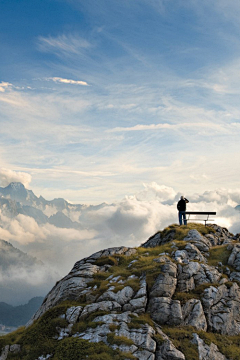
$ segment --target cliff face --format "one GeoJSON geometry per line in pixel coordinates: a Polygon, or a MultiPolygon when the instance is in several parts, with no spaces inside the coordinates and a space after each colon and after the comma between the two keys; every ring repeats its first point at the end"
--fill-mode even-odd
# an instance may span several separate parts
{"type": "Polygon", "coordinates": [[[230,234],[227,229],[214,225],[205,226],[196,224],[181,227],[174,225],[156,234],[139,248],[112,248],[100,251],[76,263],[70,273],[55,285],[43,302],[40,308],[29,323],[26,329],[22,328],[15,333],[0,339],[1,355],[0,360],[7,359],[53,359],[57,360],[98,359],[183,360],[203,359],[208,360],[240,359],[240,344],[240,250],[239,235],[230,234]]]}

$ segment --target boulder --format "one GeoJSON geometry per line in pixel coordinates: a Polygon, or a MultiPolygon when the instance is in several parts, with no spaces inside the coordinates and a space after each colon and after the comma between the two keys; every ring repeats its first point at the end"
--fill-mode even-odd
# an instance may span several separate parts
{"type": "Polygon", "coordinates": [[[206,331],[207,329],[207,322],[204,313],[202,305],[200,300],[194,299],[190,299],[192,300],[187,301],[185,305],[182,308],[183,324],[187,326],[192,326],[196,328],[197,330],[201,330],[206,331]]]}
{"type": "Polygon", "coordinates": [[[236,283],[232,283],[234,284],[229,288],[224,284],[217,287],[210,286],[209,288],[205,289],[204,294],[202,300],[204,311],[208,322],[209,330],[215,332],[219,332],[226,335],[236,335],[240,334],[240,291],[239,287],[236,283]]]}
{"type": "Polygon", "coordinates": [[[156,354],[155,360],[185,360],[185,356],[183,353],[176,349],[176,348],[170,340],[169,339],[165,341],[164,341],[162,345],[157,349],[156,354]]]}
{"type": "Polygon", "coordinates": [[[150,300],[149,305],[149,309],[152,319],[157,322],[157,324],[161,325],[165,324],[172,325],[179,325],[181,324],[183,319],[182,315],[182,311],[180,301],[176,300],[172,300],[171,298],[167,297],[155,297],[151,299],[150,300]]]}

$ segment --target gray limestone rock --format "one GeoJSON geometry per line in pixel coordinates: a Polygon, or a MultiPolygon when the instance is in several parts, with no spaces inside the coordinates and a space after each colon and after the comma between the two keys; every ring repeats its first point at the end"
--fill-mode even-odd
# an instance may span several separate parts
{"type": "Polygon", "coordinates": [[[133,353],[133,355],[137,358],[135,359],[142,360],[155,360],[155,355],[152,353],[146,350],[142,350],[142,351],[139,350],[133,353]]]}
{"type": "Polygon", "coordinates": [[[99,311],[119,311],[121,310],[121,306],[117,302],[113,301],[104,301],[100,302],[91,304],[85,306],[79,318],[81,320],[87,317],[92,313],[99,311]]]}
{"type": "Polygon", "coordinates": [[[177,266],[173,262],[168,259],[167,258],[167,262],[162,264],[160,267],[161,272],[158,276],[151,290],[150,294],[150,298],[157,297],[172,297],[175,291],[177,283],[177,266]]]}
{"type": "Polygon", "coordinates": [[[83,309],[83,307],[81,306],[74,306],[69,308],[68,308],[66,312],[66,320],[69,321],[67,322],[72,324],[76,323],[83,309]]]}
{"type": "Polygon", "coordinates": [[[161,233],[159,232],[149,238],[145,243],[141,244],[141,247],[148,248],[152,248],[160,245],[162,240],[161,237],[161,233]]]}
{"type": "Polygon", "coordinates": [[[185,248],[184,251],[186,251],[189,260],[196,260],[201,262],[205,262],[207,261],[206,259],[200,251],[194,244],[190,243],[188,243],[185,248]]]}
{"type": "Polygon", "coordinates": [[[135,329],[129,329],[126,323],[122,322],[119,329],[115,331],[115,335],[118,336],[123,336],[133,341],[134,344],[139,348],[141,348],[150,352],[154,353],[156,349],[156,343],[152,338],[155,333],[154,329],[150,326],[147,324],[142,327],[143,328],[135,329]]]}
{"type": "Polygon", "coordinates": [[[194,333],[192,342],[198,346],[199,360],[227,360],[227,358],[219,351],[217,346],[213,343],[210,344],[210,346],[205,343],[198,335],[199,334],[194,333]]]}
{"type": "Polygon", "coordinates": [[[95,328],[89,328],[82,333],[78,333],[73,336],[78,337],[87,340],[91,342],[98,342],[102,341],[108,344],[107,335],[111,333],[109,327],[112,323],[119,327],[114,331],[114,335],[120,337],[125,337],[133,341],[133,345],[125,345],[123,344],[119,345],[115,344],[111,346],[115,349],[118,348],[122,351],[128,351],[134,354],[139,359],[155,359],[156,342],[152,339],[156,331],[152,327],[147,324],[137,329],[132,328],[128,328],[128,323],[130,323],[131,319],[130,315],[134,315],[133,313],[127,312],[117,314],[108,314],[96,317],[92,322],[99,322],[104,324],[99,325],[95,328]]]}
{"type": "Polygon", "coordinates": [[[200,300],[194,299],[192,299],[188,301],[187,302],[182,308],[183,321],[184,325],[189,326],[194,326],[197,330],[201,330],[206,331],[207,329],[207,323],[203,310],[202,305],[200,300]]]}
{"type": "Polygon", "coordinates": [[[7,345],[6,346],[2,348],[0,359],[1,360],[5,360],[7,359],[10,347],[11,346],[7,345]]]}
{"type": "Polygon", "coordinates": [[[156,354],[155,360],[185,360],[185,356],[183,353],[176,349],[176,348],[170,340],[168,339],[169,340],[165,340],[161,346],[157,349],[156,354]]]}
{"type": "Polygon", "coordinates": [[[232,266],[238,271],[240,271],[240,244],[235,244],[233,248],[228,260],[228,265],[232,266]]]}
{"type": "Polygon", "coordinates": [[[180,263],[186,263],[187,261],[188,260],[189,260],[188,252],[185,250],[176,250],[174,254],[174,260],[180,263]]]}
{"type": "Polygon", "coordinates": [[[178,281],[177,286],[179,291],[184,292],[193,290],[196,286],[207,283],[217,283],[220,279],[222,275],[216,268],[209,265],[191,261],[189,264],[185,265],[178,264],[178,281]]]}
{"type": "Polygon", "coordinates": [[[121,305],[123,305],[129,302],[132,298],[134,294],[134,293],[133,289],[129,286],[127,286],[120,290],[116,293],[115,293],[109,289],[98,298],[97,301],[115,301],[121,305]]]}
{"type": "Polygon", "coordinates": [[[9,353],[16,354],[18,354],[21,350],[21,345],[17,344],[12,344],[14,345],[7,345],[3,347],[1,352],[0,359],[1,360],[7,360],[9,353]]]}
{"type": "Polygon", "coordinates": [[[171,298],[167,297],[155,297],[150,300],[149,305],[149,309],[152,319],[161,325],[165,324],[172,325],[179,325],[181,324],[183,319],[182,315],[182,311],[180,301],[176,300],[172,300],[171,298]]]}
{"type": "Polygon", "coordinates": [[[197,230],[193,229],[189,231],[187,236],[184,239],[184,241],[187,241],[195,245],[200,251],[205,253],[209,251],[209,250],[212,245],[210,240],[200,234],[197,230]]]}
{"type": "Polygon", "coordinates": [[[76,300],[80,297],[82,293],[87,287],[88,282],[92,281],[93,275],[99,272],[99,267],[93,264],[87,263],[77,267],[75,270],[71,270],[69,274],[56,284],[46,297],[43,302],[43,303],[39,309],[28,323],[27,326],[30,326],[33,322],[33,321],[37,319],[44,314],[47,310],[56,305],[62,301],[68,300],[73,299],[71,300],[76,300]]]}
{"type": "Polygon", "coordinates": [[[156,297],[172,297],[175,291],[177,283],[177,279],[167,274],[159,274],[151,290],[150,295],[151,298],[156,297]]]}
{"type": "MultiPolygon", "coordinates": [[[[130,323],[131,321],[131,319],[129,315],[133,313],[130,312],[129,311],[125,312],[117,314],[113,313],[104,315],[97,316],[93,321],[94,322],[103,322],[107,324],[115,324],[117,325],[122,322],[126,323],[130,323]]],[[[135,316],[137,316],[136,313],[135,316]]]]}
{"type": "Polygon", "coordinates": [[[21,345],[19,344],[14,344],[10,346],[10,352],[14,354],[16,354],[20,352],[21,350],[21,345]]]}
{"type": "Polygon", "coordinates": [[[73,267],[72,271],[75,271],[84,264],[87,263],[91,263],[102,257],[105,257],[115,255],[121,255],[130,256],[136,253],[138,251],[134,248],[131,248],[122,246],[120,247],[115,247],[102,250],[95,253],[90,256],[91,257],[85,258],[75,263],[74,267],[73,267]]]}
{"type": "Polygon", "coordinates": [[[240,291],[239,287],[236,283],[232,283],[234,284],[229,288],[224,284],[219,286],[218,288],[211,286],[204,291],[204,295],[202,299],[203,306],[204,310],[207,320],[210,331],[219,332],[222,334],[231,335],[236,335],[240,334],[240,291]]]}

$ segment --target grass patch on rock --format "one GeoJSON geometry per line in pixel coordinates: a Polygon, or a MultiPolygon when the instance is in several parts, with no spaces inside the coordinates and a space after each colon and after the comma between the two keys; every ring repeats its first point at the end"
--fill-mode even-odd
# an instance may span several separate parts
{"type": "Polygon", "coordinates": [[[131,329],[137,329],[141,328],[146,324],[154,328],[154,323],[152,319],[151,318],[149,313],[143,313],[145,314],[136,315],[132,314],[128,315],[131,317],[131,321],[132,322],[128,323],[128,328],[131,329]]]}
{"type": "Polygon", "coordinates": [[[81,320],[73,325],[72,330],[72,334],[85,332],[84,331],[88,328],[95,328],[99,325],[100,325],[104,324],[102,322],[98,322],[92,321],[95,319],[100,316],[105,316],[103,315],[109,314],[109,311],[94,311],[96,312],[92,313],[87,317],[83,320],[81,320]]]}
{"type": "Polygon", "coordinates": [[[231,250],[227,250],[228,244],[227,245],[217,246],[210,248],[209,253],[208,264],[212,266],[217,266],[219,262],[226,266],[228,265],[228,259],[231,253],[231,250]]]}
{"type": "Polygon", "coordinates": [[[205,343],[209,345],[213,343],[217,346],[220,352],[225,355],[228,359],[235,360],[239,360],[240,358],[240,335],[233,336],[223,335],[220,334],[201,331],[199,331],[198,334],[199,335],[201,339],[203,339],[205,343]]]}
{"type": "Polygon", "coordinates": [[[197,294],[195,294],[191,292],[175,292],[172,298],[174,300],[178,300],[182,303],[180,304],[183,305],[188,301],[192,299],[199,299],[199,295],[197,294]]]}
{"type": "Polygon", "coordinates": [[[97,343],[91,343],[86,340],[75,338],[66,338],[60,342],[56,350],[53,360],[85,360],[89,359],[94,360],[111,360],[113,359],[118,360],[133,359],[126,354],[122,354],[119,350],[114,350],[105,344],[101,342],[97,343]]]}
{"type": "Polygon", "coordinates": [[[116,346],[125,345],[130,346],[134,344],[134,342],[130,339],[124,336],[116,336],[116,335],[112,333],[108,333],[110,334],[107,334],[107,340],[110,345],[118,345],[116,346]]]}
{"type": "Polygon", "coordinates": [[[118,261],[117,257],[113,256],[108,256],[104,257],[101,257],[95,261],[94,265],[100,266],[109,265],[113,266],[114,265],[118,265],[118,261]]]}
{"type": "Polygon", "coordinates": [[[215,231],[212,227],[197,223],[192,222],[185,225],[179,226],[181,225],[175,224],[171,225],[160,232],[161,236],[162,239],[169,236],[169,240],[183,240],[187,235],[189,231],[194,229],[198,231],[200,234],[205,235],[212,233],[215,233],[215,231]]]}
{"type": "Polygon", "coordinates": [[[197,345],[193,344],[192,341],[193,337],[192,333],[197,331],[192,327],[170,327],[162,326],[162,329],[165,334],[171,339],[176,348],[182,352],[185,356],[186,360],[195,360],[199,358],[198,352],[197,345]]]}

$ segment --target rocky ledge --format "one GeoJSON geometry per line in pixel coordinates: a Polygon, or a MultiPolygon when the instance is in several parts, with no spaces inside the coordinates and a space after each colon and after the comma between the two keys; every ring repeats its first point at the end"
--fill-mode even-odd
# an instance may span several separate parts
{"type": "Polygon", "coordinates": [[[239,234],[233,235],[225,228],[212,224],[206,227],[198,224],[190,224],[185,226],[172,225],[148,239],[144,244],[137,248],[120,247],[103,250],[77,262],[69,274],[57,283],[45,298],[42,305],[25,328],[20,328],[14,333],[0,338],[1,360],[11,359],[40,360],[50,359],[57,360],[101,359],[180,360],[240,360],[240,251],[239,234]]]}

